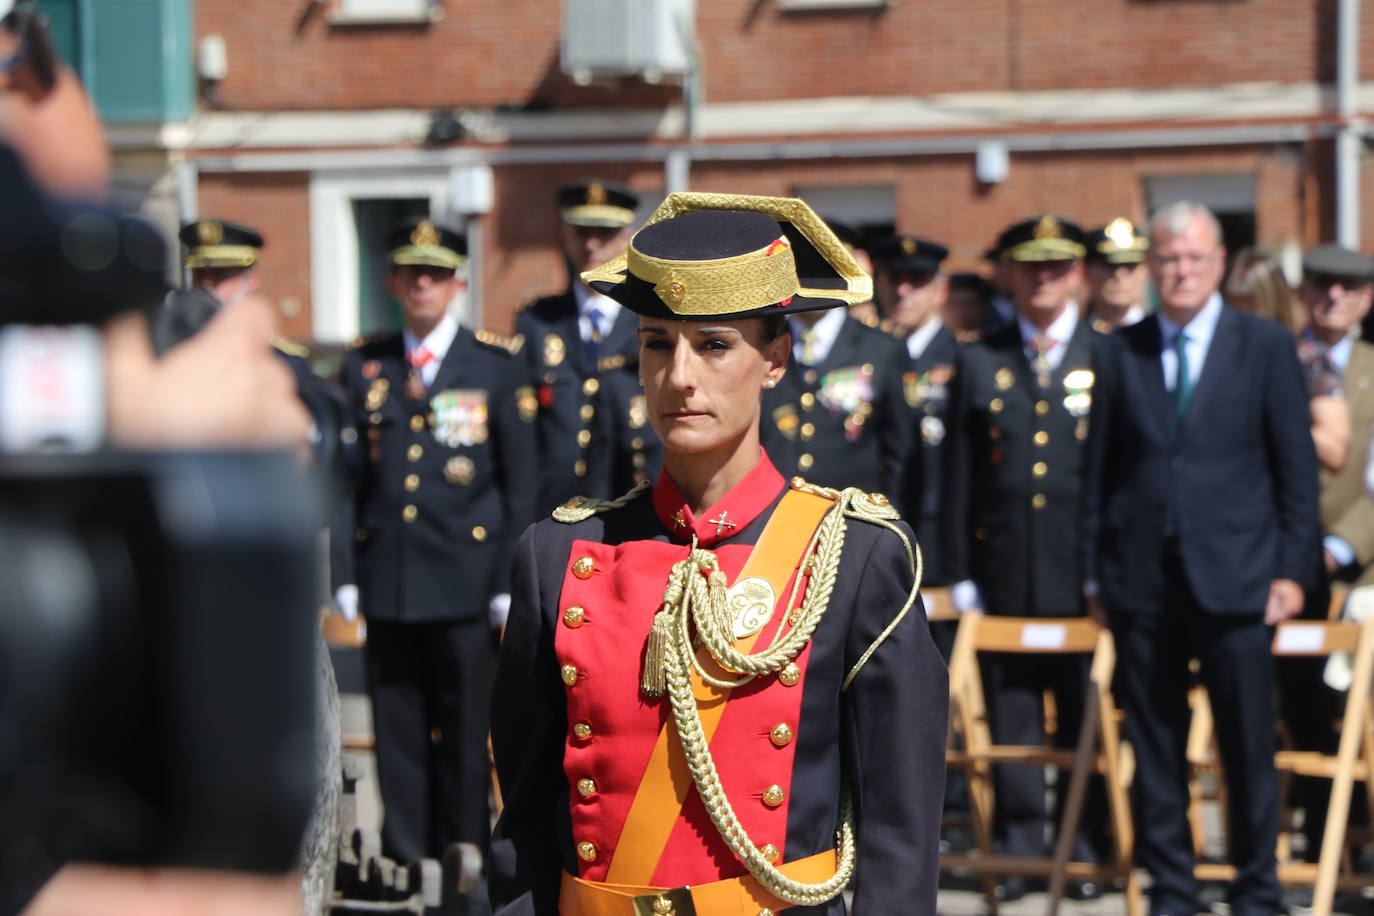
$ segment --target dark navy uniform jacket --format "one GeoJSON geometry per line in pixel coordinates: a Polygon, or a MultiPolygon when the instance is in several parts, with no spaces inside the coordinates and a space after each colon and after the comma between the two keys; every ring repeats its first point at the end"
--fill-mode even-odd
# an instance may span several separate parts
{"type": "Polygon", "coordinates": [[[1011,616],[1077,616],[1084,613],[1075,538],[1084,449],[1098,366],[1107,339],[1080,320],[1068,344],[1063,360],[1042,389],[1028,362],[1017,323],[1010,323],[961,348],[953,386],[943,467],[946,500],[941,514],[947,576],[954,582],[971,578],[978,584],[988,613],[1011,616]]]}
{"type": "Polygon", "coordinates": [[[534,401],[512,340],[460,327],[425,396],[413,401],[406,392],[408,368],[400,332],[370,338],[347,353],[343,373],[364,466],[356,493],[355,572],[362,612],[371,619],[406,622],[448,621],[487,615],[490,595],[507,590],[511,551],[516,538],[534,516],[533,487],[535,476],[534,401]]]}
{"type": "Polygon", "coordinates": [[[637,316],[622,309],[593,358],[586,351],[579,330],[577,303],[571,290],[560,295],[542,298],[522,309],[517,318],[517,330],[526,338],[525,357],[538,400],[538,444],[540,460],[537,507],[541,516],[577,494],[609,499],[626,491],[641,480],[653,480],[661,463],[661,448],[651,427],[638,381],[637,316]]]}
{"type": "Polygon", "coordinates": [[[935,334],[919,357],[913,360],[909,358],[902,376],[903,402],[911,412],[911,426],[915,441],[913,452],[905,465],[900,504],[903,516],[914,527],[924,558],[923,584],[938,586],[951,584],[944,567],[945,554],[940,533],[939,511],[943,491],[941,463],[948,436],[949,408],[959,347],[958,341],[949,329],[942,327],[935,334]]]}
{"type": "MultiPolygon", "coordinates": [[[[603,881],[627,809],[670,704],[668,698],[646,698],[638,689],[645,640],[673,563],[687,557],[693,532],[733,579],[788,487],[766,459],[700,520],[691,516],[668,477],[626,505],[571,524],[546,519],[527,531],[517,549],[510,616],[493,691],[492,744],[506,806],[493,840],[490,880],[494,909],[498,915],[555,914],[561,873],[603,881]],[[721,533],[713,522],[723,508],[742,525],[721,533]],[[595,780],[592,793],[571,792],[570,774],[595,780]],[[595,572],[580,583],[575,560],[593,557],[595,572]],[[564,612],[570,596],[577,598],[576,617],[564,612]],[[674,505],[684,512],[685,523],[674,521],[674,505]],[[590,601],[587,587],[608,597],[590,601]],[[627,721],[640,722],[641,729],[617,727],[627,721]]],[[[845,675],[901,610],[912,584],[912,569],[899,537],[878,525],[850,520],[828,610],[805,651],[800,684],[770,674],[734,691],[730,704],[769,699],[794,703],[795,739],[782,749],[769,742],[772,720],[726,728],[735,707],[729,707],[710,745],[725,784],[749,785],[730,799],[756,845],[778,844],[784,862],[832,849],[841,781],[850,785],[856,807],[858,844],[853,903],[857,913],[933,913],[935,908],[948,681],[918,600],[843,693],[845,675]],[[758,795],[771,781],[785,788],[786,808],[767,809],[758,795]]],[[[693,787],[655,875],[654,885],[700,884],[746,873],[717,836],[693,787]]],[[[787,913],[837,915],[846,912],[839,898],[821,907],[787,909],[787,913]]]]}
{"type": "Polygon", "coordinates": [[[898,497],[905,464],[913,446],[910,412],[905,406],[900,384],[903,367],[909,361],[901,343],[887,333],[847,317],[827,354],[819,364],[810,368],[793,360],[779,386],[764,392],[760,440],[784,477],[800,475],[823,486],[850,486],[898,497]]]}

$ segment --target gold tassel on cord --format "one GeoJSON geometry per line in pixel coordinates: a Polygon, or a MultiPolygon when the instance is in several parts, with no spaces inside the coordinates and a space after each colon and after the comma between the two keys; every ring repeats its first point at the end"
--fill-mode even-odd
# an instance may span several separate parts
{"type": "Polygon", "coordinates": [[[641,677],[641,690],[646,696],[661,697],[666,691],[666,655],[672,623],[671,614],[665,609],[656,614],[648,636],[641,677]]]}

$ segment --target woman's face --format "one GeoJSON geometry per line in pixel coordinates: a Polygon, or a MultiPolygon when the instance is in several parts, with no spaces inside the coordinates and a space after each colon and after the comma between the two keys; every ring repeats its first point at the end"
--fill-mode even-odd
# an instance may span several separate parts
{"type": "Polygon", "coordinates": [[[762,341],[762,322],[758,319],[707,322],[666,320],[640,317],[640,369],[650,421],[668,452],[688,454],[732,447],[748,436],[757,434],[761,394],[766,382],[780,380],[784,374],[790,338],[786,333],[769,342],[762,341]]]}

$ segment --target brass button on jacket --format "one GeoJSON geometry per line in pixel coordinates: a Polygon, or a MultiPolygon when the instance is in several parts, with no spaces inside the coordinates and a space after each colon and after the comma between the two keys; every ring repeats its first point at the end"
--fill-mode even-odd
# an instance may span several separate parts
{"type": "Polygon", "coordinates": [[[582,841],[577,844],[577,855],[584,861],[590,862],[596,859],[598,852],[594,844],[588,841],[582,841]]]}
{"type": "Polygon", "coordinates": [[[771,743],[780,748],[784,747],[790,743],[794,736],[793,729],[786,723],[778,723],[770,732],[769,736],[771,743]]]}
{"type": "Polygon", "coordinates": [[[588,557],[581,557],[574,562],[572,569],[574,576],[584,580],[590,577],[593,573],[595,569],[594,561],[588,557]]]}
{"type": "Polygon", "coordinates": [[[564,684],[570,687],[575,685],[579,677],[579,670],[575,665],[567,664],[561,667],[560,671],[562,680],[564,684]]]}
{"type": "Polygon", "coordinates": [[[579,606],[570,606],[565,611],[563,615],[563,621],[566,626],[573,629],[580,628],[585,620],[585,609],[579,606]]]}

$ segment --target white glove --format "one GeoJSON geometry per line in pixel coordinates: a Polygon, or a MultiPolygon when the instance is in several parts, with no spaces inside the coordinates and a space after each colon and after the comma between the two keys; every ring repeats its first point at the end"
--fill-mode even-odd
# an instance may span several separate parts
{"type": "Polygon", "coordinates": [[[985,610],[980,591],[973,580],[964,580],[953,585],[950,594],[951,602],[960,614],[972,613],[983,614],[985,610]]]}
{"type": "Polygon", "coordinates": [[[358,589],[355,584],[347,584],[341,586],[336,590],[334,598],[337,609],[344,620],[350,623],[354,622],[359,616],[359,598],[358,589]]]}
{"type": "Polygon", "coordinates": [[[494,595],[491,599],[489,605],[489,622],[493,628],[499,629],[505,626],[509,613],[511,598],[508,593],[494,595]]]}

